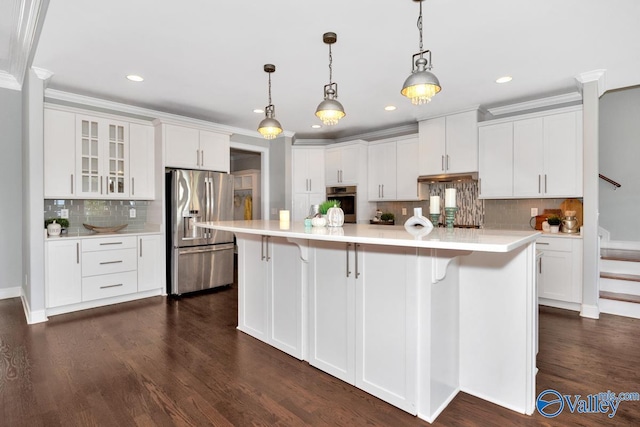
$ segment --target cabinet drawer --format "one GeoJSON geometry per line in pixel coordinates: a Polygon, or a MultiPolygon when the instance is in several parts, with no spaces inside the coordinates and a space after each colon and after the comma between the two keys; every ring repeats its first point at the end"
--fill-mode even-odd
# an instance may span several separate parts
{"type": "Polygon", "coordinates": [[[122,236],[120,237],[110,237],[91,239],[84,239],[82,243],[82,251],[85,252],[99,251],[130,248],[136,248],[136,236],[122,236]]]}
{"type": "Polygon", "coordinates": [[[86,252],[82,253],[82,273],[83,277],[131,271],[136,271],[137,267],[136,248],[122,249],[108,251],[86,252]]]}
{"type": "Polygon", "coordinates": [[[87,301],[128,294],[137,292],[137,271],[128,272],[102,275],[101,276],[87,277],[82,279],[82,300],[87,301]]]}
{"type": "Polygon", "coordinates": [[[542,250],[564,251],[568,252],[572,251],[572,238],[559,238],[545,237],[541,237],[536,240],[537,245],[537,249],[542,250]]]}

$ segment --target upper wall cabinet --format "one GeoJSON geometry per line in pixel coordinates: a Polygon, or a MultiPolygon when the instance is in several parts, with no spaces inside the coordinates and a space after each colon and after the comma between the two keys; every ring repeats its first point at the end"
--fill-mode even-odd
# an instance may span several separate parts
{"type": "Polygon", "coordinates": [[[160,130],[161,139],[164,143],[165,161],[165,166],[180,168],[209,170],[228,173],[230,169],[230,139],[228,134],[221,133],[175,124],[164,123],[157,121],[156,128],[160,130]]]}
{"type": "Polygon", "coordinates": [[[476,110],[425,120],[419,122],[419,175],[435,175],[474,172],[478,172],[478,145],[477,126],[479,114],[476,110]]]}
{"type": "Polygon", "coordinates": [[[352,143],[342,143],[335,147],[327,148],[325,152],[325,178],[327,186],[344,185],[364,185],[366,189],[367,163],[367,146],[365,141],[356,141],[352,143]]]}
{"type": "Polygon", "coordinates": [[[419,174],[418,169],[419,162],[418,158],[419,148],[419,141],[417,136],[409,136],[370,143],[368,154],[368,199],[371,203],[375,201],[412,200],[418,200],[418,194],[417,179],[419,174]]]}
{"type": "Polygon", "coordinates": [[[51,107],[44,109],[44,198],[125,199],[141,199],[150,200],[154,198],[154,172],[153,129],[150,124],[117,116],[88,114],[82,110],[51,107]]]}
{"type": "Polygon", "coordinates": [[[480,177],[480,198],[582,197],[582,150],[583,146],[582,129],[582,107],[570,107],[562,109],[486,122],[479,125],[480,177]]]}

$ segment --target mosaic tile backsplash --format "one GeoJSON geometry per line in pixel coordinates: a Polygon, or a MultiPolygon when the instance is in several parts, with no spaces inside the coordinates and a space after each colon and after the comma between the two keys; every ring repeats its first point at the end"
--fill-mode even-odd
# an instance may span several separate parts
{"type": "Polygon", "coordinates": [[[69,227],[68,232],[73,234],[86,232],[83,223],[99,226],[112,226],[124,224],[128,224],[127,231],[134,232],[140,232],[145,231],[145,225],[147,221],[147,211],[150,201],[92,200],[52,200],[48,199],[44,201],[44,219],[55,218],[59,218],[61,209],[69,209],[69,227]],[[136,218],[129,218],[129,211],[132,207],[136,209],[136,218]]]}

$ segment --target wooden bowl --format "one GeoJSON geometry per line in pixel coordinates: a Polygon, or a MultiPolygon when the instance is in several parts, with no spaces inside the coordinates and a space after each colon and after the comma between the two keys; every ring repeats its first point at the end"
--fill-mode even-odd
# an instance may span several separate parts
{"type": "Polygon", "coordinates": [[[97,233],[114,233],[119,231],[127,227],[128,224],[124,224],[116,226],[110,226],[106,227],[102,226],[95,226],[87,224],[83,224],[84,227],[89,230],[93,231],[97,233]]]}

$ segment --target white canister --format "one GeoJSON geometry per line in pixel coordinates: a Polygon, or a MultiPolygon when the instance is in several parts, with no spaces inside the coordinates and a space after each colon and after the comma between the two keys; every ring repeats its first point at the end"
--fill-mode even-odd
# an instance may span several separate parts
{"type": "Polygon", "coordinates": [[[47,225],[47,231],[49,236],[59,236],[61,233],[61,225],[59,224],[54,220],[53,222],[47,225]]]}

